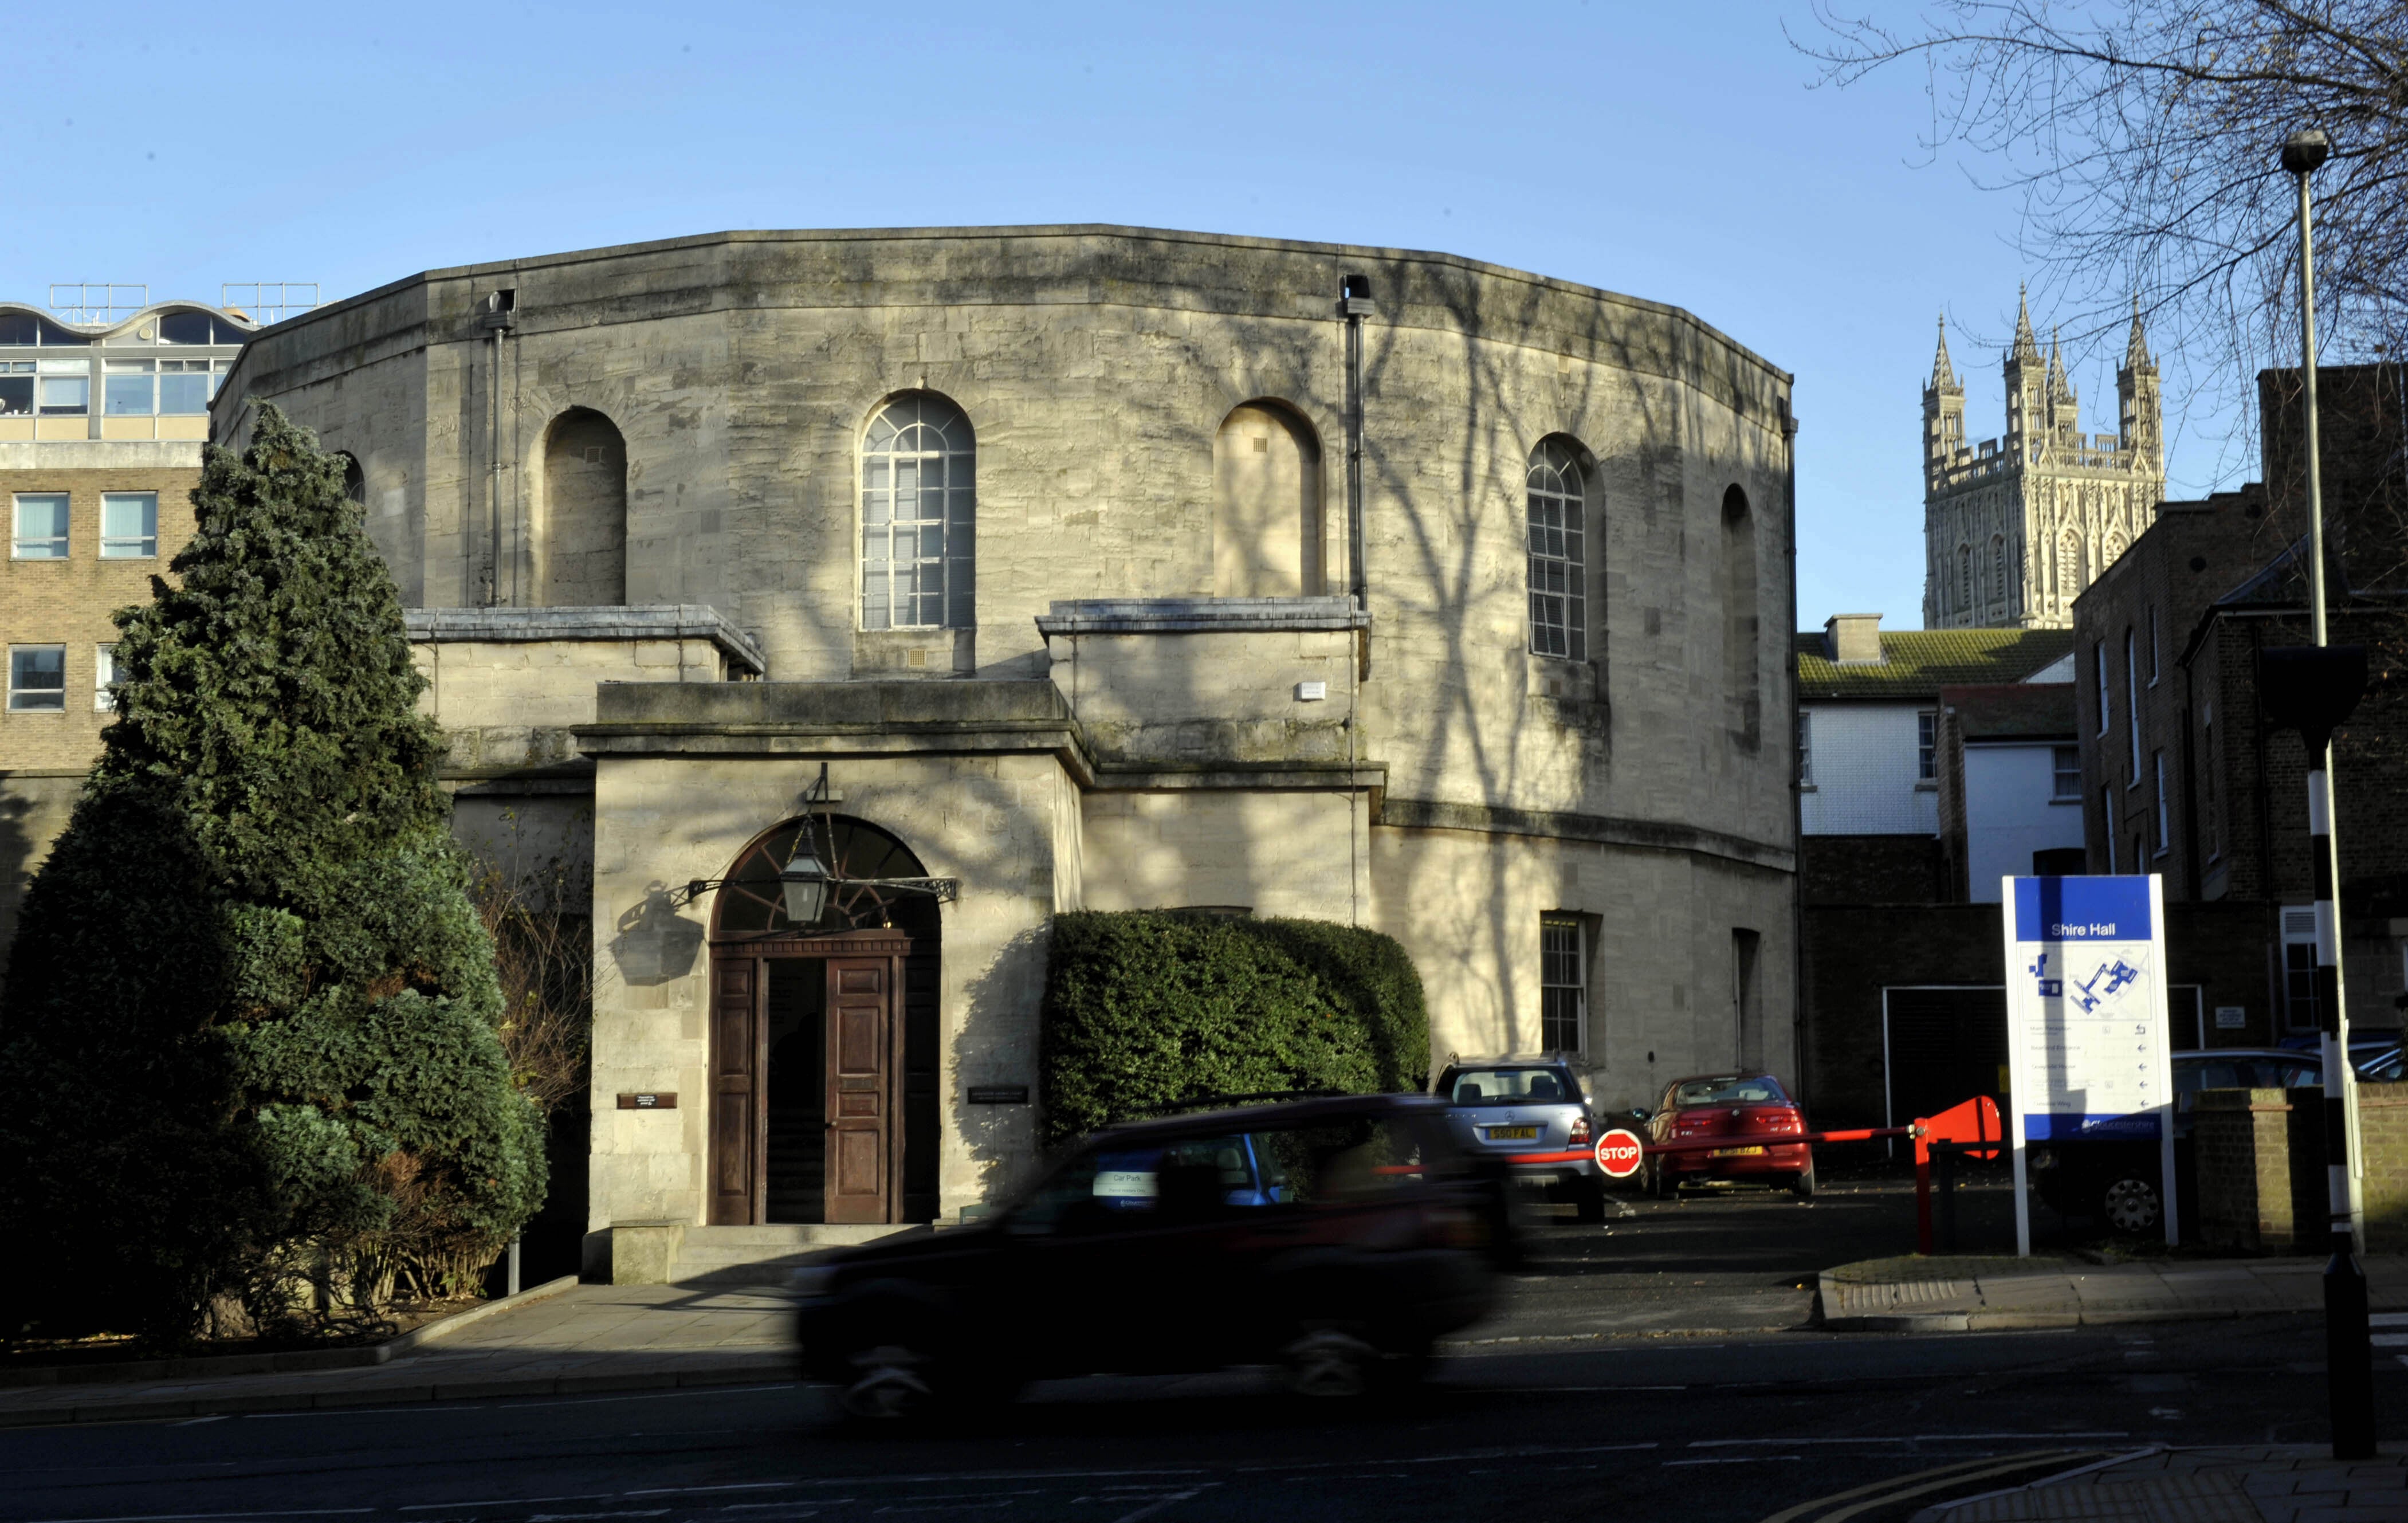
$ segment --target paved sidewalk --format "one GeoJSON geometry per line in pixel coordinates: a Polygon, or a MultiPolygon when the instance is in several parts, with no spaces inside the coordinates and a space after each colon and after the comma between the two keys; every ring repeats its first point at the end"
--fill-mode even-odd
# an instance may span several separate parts
{"type": "Polygon", "coordinates": [[[2398,1523],[2408,1516],[2408,1446],[2386,1444],[2373,1461],[2337,1461],[2322,1446],[2294,1445],[2152,1450],[2052,1481],[1927,1508],[1914,1515],[1913,1523],[2088,1523],[2094,1520],[2146,1520],[2150,1523],[2398,1523]]]}
{"type": "MultiPolygon", "coordinates": [[[[1870,1260],[1822,1272],[1817,1298],[1821,1327],[1831,1331],[1966,1331],[2075,1327],[2315,1312],[2322,1307],[2323,1257],[2152,1261],[2102,1266],[2068,1258],[1937,1257],[1870,1260]]],[[[2408,1310],[2408,1256],[2372,1255],[2364,1257],[2372,1305],[2378,1311],[2408,1310]]]]}
{"type": "Polygon", "coordinates": [[[303,1372],[193,1375],[163,1381],[0,1388],[0,1426],[134,1420],[261,1411],[777,1381],[795,1377],[790,1296],[772,1289],[580,1285],[548,1299],[491,1313],[474,1325],[376,1366],[303,1372]]]}

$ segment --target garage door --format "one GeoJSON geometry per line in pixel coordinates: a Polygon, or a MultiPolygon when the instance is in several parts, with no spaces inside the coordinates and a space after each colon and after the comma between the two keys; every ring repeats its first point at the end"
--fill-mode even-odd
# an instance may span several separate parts
{"type": "Polygon", "coordinates": [[[1945,987],[1891,987],[1884,990],[1888,1116],[1893,1126],[1933,1114],[1978,1095],[1988,1095],[2005,1104],[2007,1051],[2005,1002],[2002,985],[1945,987]]]}

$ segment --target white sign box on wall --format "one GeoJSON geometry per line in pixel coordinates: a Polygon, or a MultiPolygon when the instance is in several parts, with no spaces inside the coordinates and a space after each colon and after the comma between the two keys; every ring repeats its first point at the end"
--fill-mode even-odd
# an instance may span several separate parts
{"type": "Polygon", "coordinates": [[[2115,1148],[2129,1154],[2155,1142],[2165,1241],[2178,1242],[2173,1158],[2173,1115],[2160,878],[2154,876],[2006,877],[2001,885],[2011,1089],[2011,1119],[2018,1253],[2030,1253],[2027,1146],[2044,1142],[2059,1154],[2058,1167],[2091,1168],[2082,1150],[2115,1148]]]}

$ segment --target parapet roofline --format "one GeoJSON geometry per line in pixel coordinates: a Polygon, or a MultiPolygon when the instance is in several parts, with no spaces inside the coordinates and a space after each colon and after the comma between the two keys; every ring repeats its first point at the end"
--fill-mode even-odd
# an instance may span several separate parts
{"type": "Polygon", "coordinates": [[[1288,239],[1118,224],[1031,224],[983,226],[814,229],[735,229],[421,271],[317,308],[274,325],[280,329],[297,328],[333,312],[349,309],[424,283],[520,273],[552,266],[629,257],[731,243],[896,241],[910,239],[1011,239],[1107,237],[1315,254],[1339,259],[1433,265],[1620,306],[1673,319],[1753,364],[1786,388],[1795,377],[1686,309],[1443,251],[1288,239]]]}
{"type": "Polygon", "coordinates": [[[166,312],[196,311],[224,319],[257,333],[264,325],[245,312],[199,300],[173,298],[150,303],[125,318],[99,323],[76,323],[63,319],[49,308],[13,299],[0,298],[0,314],[23,313],[75,335],[96,341],[166,312]]]}

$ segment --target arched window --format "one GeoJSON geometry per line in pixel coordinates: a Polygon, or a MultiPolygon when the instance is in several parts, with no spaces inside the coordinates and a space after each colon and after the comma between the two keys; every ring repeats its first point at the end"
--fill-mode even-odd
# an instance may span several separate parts
{"type": "Polygon", "coordinates": [[[355,505],[364,505],[366,501],[365,477],[364,468],[357,457],[347,451],[337,451],[337,455],[344,462],[344,496],[355,505]]]}
{"type": "Polygon", "coordinates": [[[1752,743],[1761,736],[1759,578],[1754,520],[1750,504],[1742,489],[1735,483],[1726,491],[1722,512],[1724,542],[1723,573],[1726,628],[1725,646],[1727,679],[1733,727],[1752,743]]]}
{"type": "Polygon", "coordinates": [[[2010,602],[2012,597],[2005,539],[2003,536],[1994,536],[1992,543],[1992,602],[2002,604],[2010,602]]]}
{"type": "Polygon", "coordinates": [[[2057,593],[2059,612],[2069,608],[2082,589],[2081,566],[2081,549],[2078,538],[2071,529],[2059,535],[2057,546],[2056,570],[2057,593]]]}
{"type": "Polygon", "coordinates": [[[1531,453],[1527,472],[1527,569],[1531,652],[1582,662],[1587,659],[1587,560],[1585,552],[1586,481],[1576,444],[1558,437],[1549,437],[1531,453]]]}
{"type": "Polygon", "coordinates": [[[1260,400],[1243,404],[1227,414],[1215,437],[1212,549],[1215,596],[1291,596],[1322,595],[1326,583],[1321,451],[1312,428],[1292,409],[1277,401],[1260,400]]]}
{"type": "Polygon", "coordinates": [[[1960,544],[1958,551],[1958,587],[1957,611],[1970,616],[1975,606],[1973,592],[1973,565],[1969,545],[1960,544]]]}
{"type": "Polygon", "coordinates": [[[2102,567],[2112,567],[2120,557],[2127,548],[2127,542],[2120,531],[2107,536],[2102,553],[2102,567]]]}
{"type": "Polygon", "coordinates": [[[535,535],[533,578],[538,601],[544,607],[622,606],[626,598],[627,461],[624,440],[614,424],[600,412],[577,407],[557,417],[547,430],[543,453],[541,516],[535,535]]]}
{"type": "Polygon", "coordinates": [[[863,629],[974,627],[975,443],[968,418],[950,400],[932,393],[910,393],[888,403],[871,419],[862,447],[862,625],[863,629]]]}

